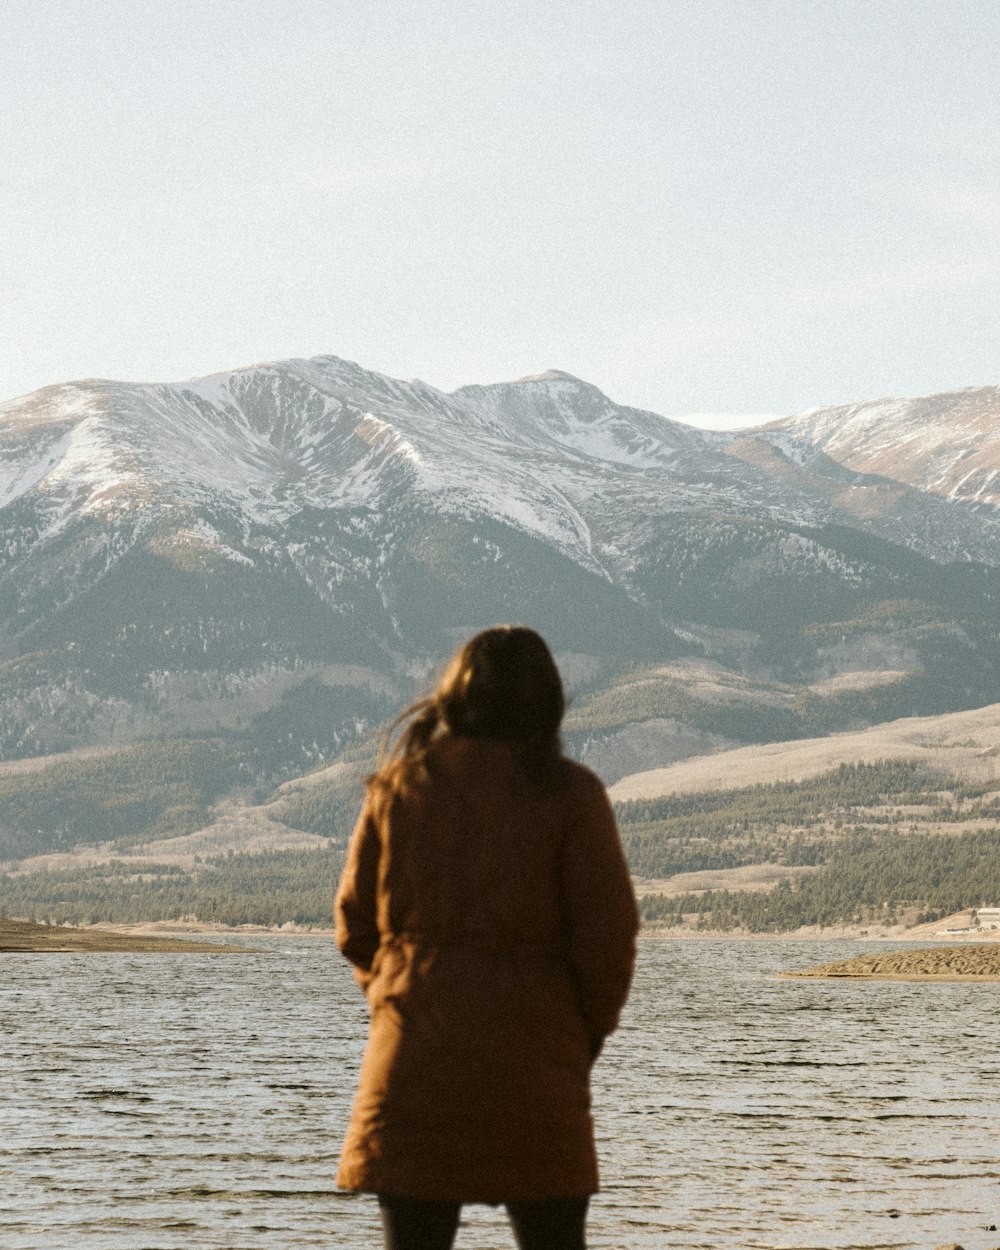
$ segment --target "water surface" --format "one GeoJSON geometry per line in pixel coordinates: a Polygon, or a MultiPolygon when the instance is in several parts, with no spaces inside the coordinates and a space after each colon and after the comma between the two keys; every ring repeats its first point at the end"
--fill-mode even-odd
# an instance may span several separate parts
{"type": "MultiPolygon", "coordinates": [[[[968,1250],[1000,1247],[1000,1161],[996,1146],[998,985],[777,980],[775,973],[877,948],[865,943],[644,941],[631,1004],[595,1072],[594,1098],[604,1190],[593,1202],[590,1230],[593,1249],[712,1247],[795,1250],[934,1246],[957,1240],[968,1250]]],[[[336,1192],[332,1179],[365,1036],[365,1003],[328,939],[281,937],[254,941],[261,951],[238,956],[152,954],[4,955],[0,964],[0,1245],[18,1250],[287,1250],[298,1247],[379,1247],[373,1199],[336,1192]]],[[[456,1246],[492,1250],[512,1245],[501,1211],[469,1207],[456,1246]]]]}

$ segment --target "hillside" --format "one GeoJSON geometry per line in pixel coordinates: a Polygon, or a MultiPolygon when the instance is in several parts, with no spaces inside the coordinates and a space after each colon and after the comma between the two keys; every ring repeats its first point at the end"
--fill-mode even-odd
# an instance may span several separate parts
{"type": "MultiPolygon", "coordinates": [[[[676,767],[689,781],[655,797],[622,801],[621,787],[614,788],[622,836],[647,923],[662,927],[778,932],[810,925],[917,925],[1000,900],[1000,783],[997,779],[1000,706],[979,711],[884,726],[872,732],[783,744],[789,763],[772,747],[745,748],[676,767]],[[726,782],[707,789],[698,780],[709,764],[726,782]],[[757,752],[779,777],[752,765],[757,752]]],[[[263,801],[208,803],[209,822],[189,833],[163,836],[154,789],[149,792],[150,820],[144,831],[131,826],[116,838],[93,844],[90,825],[81,826],[76,842],[8,862],[0,883],[0,905],[12,916],[76,923],[102,919],[128,923],[185,918],[221,923],[326,924],[349,833],[361,801],[360,779],[372,756],[364,752],[281,786],[263,801]]],[[[100,821],[102,801],[109,820],[127,795],[136,760],[116,775],[122,753],[110,752],[75,763],[63,785],[74,784],[82,819],[100,821]]],[[[18,803],[29,813],[52,801],[53,769],[70,770],[68,761],[43,766],[14,765],[0,781],[0,820],[18,803]]],[[[201,774],[188,768],[191,786],[201,774]]]]}
{"type": "Polygon", "coordinates": [[[856,925],[927,925],[955,913],[995,904],[1000,892],[1000,705],[936,717],[906,718],[858,732],[726,751],[626,777],[611,787],[647,922],[726,930],[781,931],[807,926],[856,925]]]}
{"type": "Polygon", "coordinates": [[[907,761],[945,774],[955,781],[986,784],[996,781],[1000,789],[1000,703],[985,707],[932,717],[908,717],[854,732],[736,749],[626,776],[609,788],[613,801],[622,802],[709,790],[737,789],[758,784],[805,781],[845,762],[907,761]]]}
{"type": "Polygon", "coordinates": [[[884,399],[807,412],[766,427],[761,436],[802,464],[825,457],[855,472],[875,475],[953,500],[996,506],[1000,501],[1000,387],[978,387],[914,399],[884,399]]]}

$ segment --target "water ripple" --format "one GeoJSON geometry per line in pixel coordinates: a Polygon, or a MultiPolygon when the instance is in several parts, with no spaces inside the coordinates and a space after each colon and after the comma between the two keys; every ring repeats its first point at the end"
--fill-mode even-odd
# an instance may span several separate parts
{"type": "MultiPolygon", "coordinates": [[[[591,1244],[597,1250],[741,1247],[756,1250],[915,1250],[957,1240],[968,1250],[988,1250],[998,1239],[985,1230],[1000,1222],[1000,1174],[992,1141],[999,1064],[990,1043],[995,1026],[995,988],[966,984],[848,983],[777,980],[775,972],[858,953],[867,945],[715,942],[643,942],[633,1001],[595,1073],[594,1099],[605,1188],[592,1207],[591,1244]]],[[[332,1181],[364,1041],[364,1003],[329,941],[269,939],[261,952],[226,960],[207,955],[5,955],[0,988],[0,1223],[8,1250],[137,1250],[196,1250],[379,1246],[378,1220],[372,1199],[337,1192],[332,1181]]],[[[461,1250],[495,1250],[511,1243],[501,1211],[466,1208],[458,1243],[461,1250]]]]}

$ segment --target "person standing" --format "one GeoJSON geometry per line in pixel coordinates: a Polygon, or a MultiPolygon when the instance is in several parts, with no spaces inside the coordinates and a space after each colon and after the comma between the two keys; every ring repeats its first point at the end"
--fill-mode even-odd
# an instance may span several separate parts
{"type": "Polygon", "coordinates": [[[559,732],[565,704],[561,678],[544,639],[526,626],[498,626],[479,633],[456,653],[431,696],[402,713],[394,746],[370,778],[335,903],[336,939],[368,999],[369,1037],[337,1177],[340,1187],[377,1194],[387,1250],[450,1250],[464,1203],[505,1204],[520,1250],[584,1250],[587,1201],[599,1186],[589,1092],[589,1072],[627,999],[639,917],[606,790],[591,772],[562,755],[559,732]]]}

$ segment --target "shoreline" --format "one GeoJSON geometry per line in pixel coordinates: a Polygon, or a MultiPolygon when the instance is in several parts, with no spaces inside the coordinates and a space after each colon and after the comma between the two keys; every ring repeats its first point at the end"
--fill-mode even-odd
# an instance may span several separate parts
{"type": "Polygon", "coordinates": [[[811,979],[885,981],[989,983],[1000,983],[1000,946],[988,943],[919,947],[887,952],[871,953],[818,966],[808,970],[783,972],[778,975],[786,979],[811,979]]]}
{"type": "MultiPolygon", "coordinates": [[[[1000,983],[1000,931],[991,931],[976,941],[967,933],[960,935],[964,940],[932,945],[933,936],[906,931],[879,934],[816,930],[777,934],[739,934],[668,929],[640,931],[640,937],[648,941],[727,941],[750,942],[798,941],[805,944],[818,941],[855,940],[879,942],[889,948],[802,970],[778,972],[779,979],[805,980],[1000,983]]],[[[259,952],[261,947],[226,945],[225,937],[315,937],[332,943],[333,930],[298,927],[228,926],[187,921],[122,925],[96,924],[87,926],[45,925],[22,921],[0,920],[0,954],[157,953],[184,953],[243,954],[259,952]],[[224,939],[220,941],[198,940],[210,937],[224,939]]]]}
{"type": "Polygon", "coordinates": [[[250,953],[253,948],[216,942],[199,941],[196,937],[183,938],[90,926],[42,925],[24,921],[0,920],[0,954],[149,953],[193,953],[238,954],[250,953]]]}
{"type": "MultiPolygon", "coordinates": [[[[743,930],[717,930],[645,925],[639,931],[639,940],[713,941],[722,940],[753,942],[784,941],[811,942],[834,941],[873,941],[897,943],[930,942],[941,944],[987,944],[1000,942],[1000,929],[982,930],[943,931],[934,925],[881,927],[869,925],[808,926],[797,929],[774,932],[754,932],[743,930]]],[[[309,937],[335,939],[333,926],[313,927],[289,923],[271,926],[254,924],[229,925],[191,920],[163,920],[132,923],[97,922],[92,924],[43,924],[36,927],[54,933],[71,931],[141,937],[228,936],[309,937]]],[[[28,924],[27,920],[0,920],[0,929],[7,924],[28,924]]]]}
{"type": "Polygon", "coordinates": [[[988,945],[1000,942],[1000,931],[984,931],[980,934],[969,932],[950,934],[939,931],[926,932],[922,929],[898,929],[873,931],[870,927],[837,926],[826,928],[812,927],[788,931],[759,933],[735,930],[708,930],[684,932],[678,929],[643,928],[639,935],[642,940],[686,941],[725,940],[745,942],[789,941],[802,943],[840,941],[881,942],[899,944],[910,944],[915,942],[956,945],[972,943],[988,945]]]}

